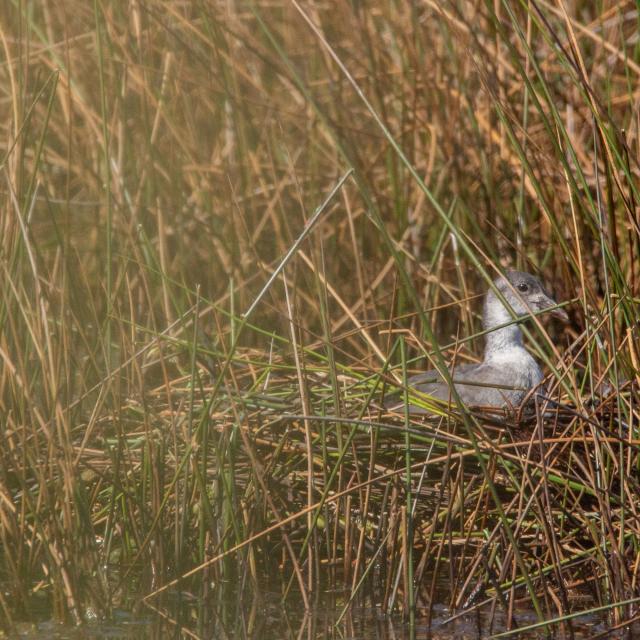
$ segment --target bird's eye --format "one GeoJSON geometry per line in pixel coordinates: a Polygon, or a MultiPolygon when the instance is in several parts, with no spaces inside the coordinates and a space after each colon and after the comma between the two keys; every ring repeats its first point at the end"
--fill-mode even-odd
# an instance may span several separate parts
{"type": "Polygon", "coordinates": [[[518,284],[517,287],[521,292],[527,292],[529,288],[528,284],[522,282],[518,284]]]}

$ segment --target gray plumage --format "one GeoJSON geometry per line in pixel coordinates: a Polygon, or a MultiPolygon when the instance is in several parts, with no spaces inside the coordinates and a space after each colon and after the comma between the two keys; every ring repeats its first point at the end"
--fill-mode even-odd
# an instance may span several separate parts
{"type": "MultiPolygon", "coordinates": [[[[457,391],[465,405],[491,407],[516,407],[520,405],[529,391],[543,380],[543,373],[537,362],[524,347],[520,327],[516,324],[501,326],[513,321],[513,315],[491,288],[485,298],[483,309],[483,327],[487,331],[484,357],[482,363],[457,366],[450,371],[457,391]]],[[[555,306],[556,302],[547,294],[539,279],[528,273],[511,271],[495,280],[494,284],[518,318],[529,316],[533,312],[541,311],[555,306]]],[[[449,387],[437,371],[429,371],[412,377],[407,381],[410,387],[433,398],[454,403],[449,387]]],[[[567,322],[567,313],[557,308],[550,311],[554,315],[567,322]]],[[[403,405],[396,398],[390,408],[397,411],[403,409],[403,405]]],[[[410,406],[410,413],[428,413],[423,408],[410,406]]]]}

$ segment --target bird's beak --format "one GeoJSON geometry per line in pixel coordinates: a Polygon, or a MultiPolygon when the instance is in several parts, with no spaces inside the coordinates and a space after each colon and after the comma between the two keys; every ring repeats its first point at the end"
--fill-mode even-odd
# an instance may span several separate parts
{"type": "Polygon", "coordinates": [[[540,301],[540,309],[546,309],[551,307],[555,307],[549,311],[550,315],[566,323],[570,322],[569,321],[569,317],[565,310],[561,308],[556,306],[557,304],[554,300],[549,297],[544,296],[546,297],[540,301]]]}
{"type": "Polygon", "coordinates": [[[552,310],[551,309],[550,313],[552,316],[560,320],[565,323],[569,323],[569,317],[567,313],[564,309],[560,308],[556,308],[552,310]]]}

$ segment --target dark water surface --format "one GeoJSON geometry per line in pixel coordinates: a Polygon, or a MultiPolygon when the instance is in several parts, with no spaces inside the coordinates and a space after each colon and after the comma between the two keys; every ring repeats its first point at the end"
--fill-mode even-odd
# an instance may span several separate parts
{"type": "MultiPolygon", "coordinates": [[[[386,616],[378,608],[371,606],[354,607],[340,619],[347,598],[347,594],[323,593],[314,604],[310,612],[306,614],[302,603],[291,597],[285,605],[277,592],[263,591],[259,595],[246,599],[237,598],[222,600],[217,597],[198,599],[185,592],[173,593],[157,604],[157,611],[138,602],[134,612],[115,610],[110,620],[92,622],[79,627],[52,622],[42,610],[40,620],[18,623],[11,632],[0,633],[0,638],[92,640],[120,639],[195,638],[242,640],[440,640],[478,640],[505,631],[507,622],[504,612],[498,607],[493,614],[490,605],[456,617],[443,605],[434,605],[430,620],[418,614],[414,630],[399,616],[386,616]]],[[[584,640],[598,638],[640,638],[640,623],[614,631],[605,613],[583,615],[565,626],[556,626],[551,635],[546,635],[543,629],[517,633],[509,637],[521,639],[547,638],[584,640]]],[[[515,608],[514,614],[518,627],[536,624],[537,618],[533,609],[521,605],[515,608]]],[[[588,604],[579,609],[588,610],[588,604]]]]}

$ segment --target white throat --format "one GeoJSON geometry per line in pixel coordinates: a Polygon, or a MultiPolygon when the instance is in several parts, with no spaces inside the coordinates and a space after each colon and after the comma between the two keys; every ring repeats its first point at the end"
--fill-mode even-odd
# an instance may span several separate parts
{"type": "Polygon", "coordinates": [[[483,311],[483,327],[490,332],[486,334],[485,361],[498,361],[526,359],[532,358],[523,346],[522,332],[505,306],[493,295],[489,294],[486,299],[483,311]],[[501,326],[509,323],[514,323],[507,326],[501,326]]]}

